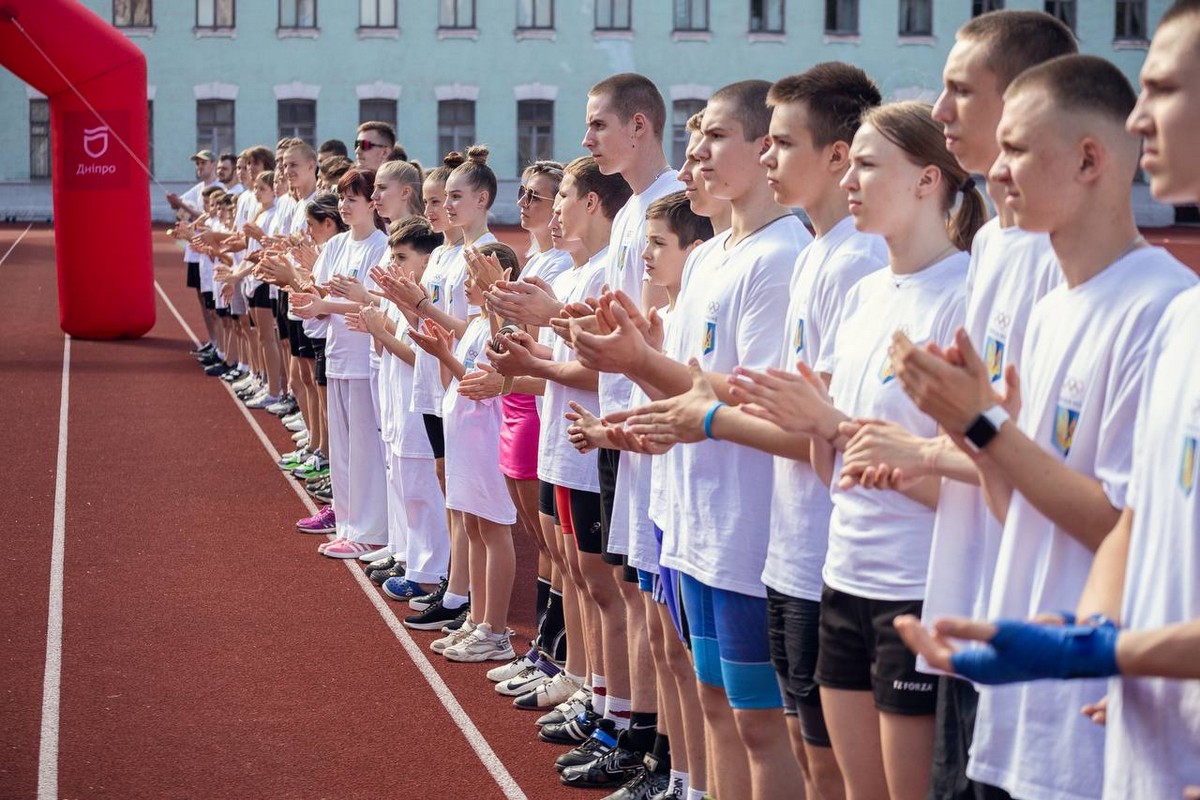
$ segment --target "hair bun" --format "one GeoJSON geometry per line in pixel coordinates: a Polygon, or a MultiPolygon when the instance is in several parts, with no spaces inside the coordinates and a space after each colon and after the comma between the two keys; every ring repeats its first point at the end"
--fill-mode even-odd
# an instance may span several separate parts
{"type": "Polygon", "coordinates": [[[456,151],[452,151],[446,154],[442,160],[443,165],[451,169],[454,169],[466,162],[466,159],[461,152],[456,151]]]}
{"type": "Polygon", "coordinates": [[[482,165],[486,165],[490,152],[489,148],[485,145],[477,144],[469,147],[466,156],[466,160],[474,164],[482,165]]]}

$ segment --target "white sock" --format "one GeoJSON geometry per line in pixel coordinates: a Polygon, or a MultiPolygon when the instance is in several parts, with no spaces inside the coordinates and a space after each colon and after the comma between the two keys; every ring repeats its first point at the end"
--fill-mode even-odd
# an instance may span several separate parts
{"type": "Polygon", "coordinates": [[[602,715],[606,719],[611,720],[617,730],[626,730],[630,727],[631,700],[608,694],[606,698],[606,708],[602,715]]]}
{"type": "Polygon", "coordinates": [[[592,701],[593,711],[601,717],[605,716],[607,695],[606,688],[605,676],[592,673],[592,701]]]}
{"type": "Polygon", "coordinates": [[[685,794],[689,789],[689,774],[686,772],[682,772],[671,768],[669,776],[669,785],[673,790],[677,785],[680,789],[679,794],[685,794]]]}
{"type": "Polygon", "coordinates": [[[687,800],[704,800],[706,794],[705,790],[692,788],[690,786],[687,790],[687,800]]]}
{"type": "Polygon", "coordinates": [[[448,591],[444,594],[442,603],[445,608],[452,610],[462,608],[468,601],[468,597],[455,594],[448,591]]]}

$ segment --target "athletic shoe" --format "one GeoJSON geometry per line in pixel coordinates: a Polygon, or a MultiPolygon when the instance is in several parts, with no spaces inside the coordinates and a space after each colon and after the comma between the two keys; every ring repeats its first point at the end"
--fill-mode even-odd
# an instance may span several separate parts
{"type": "Polygon", "coordinates": [[[368,570],[368,577],[374,583],[381,586],[390,579],[397,578],[401,579],[405,578],[406,571],[403,564],[396,562],[392,567],[385,569],[368,570]]]}
{"type": "Polygon", "coordinates": [[[299,520],[296,524],[297,529],[302,533],[327,534],[336,530],[336,521],[334,509],[330,506],[325,506],[316,514],[299,520]]]}
{"type": "Polygon", "coordinates": [[[278,401],[278,396],[269,394],[269,389],[263,389],[259,394],[253,397],[246,402],[246,407],[253,410],[264,409],[270,405],[278,401]]]}
{"type": "Polygon", "coordinates": [[[447,590],[448,582],[448,578],[443,578],[439,583],[438,587],[433,591],[412,599],[409,602],[409,607],[415,611],[423,611],[429,608],[436,603],[440,602],[447,590]]]}
{"type": "Polygon", "coordinates": [[[505,681],[498,682],[495,687],[496,692],[504,696],[517,697],[533,691],[542,684],[552,680],[559,671],[556,667],[553,672],[548,672],[537,663],[533,663],[521,672],[505,681]]]}
{"type": "Polygon", "coordinates": [[[470,611],[469,606],[464,606],[459,615],[449,622],[443,625],[441,629],[442,633],[451,633],[460,629],[468,620],[470,611]]]}
{"type": "Polygon", "coordinates": [[[510,660],[514,654],[511,644],[511,631],[507,630],[502,633],[493,633],[491,627],[485,623],[481,623],[464,639],[443,651],[443,655],[449,660],[464,663],[472,663],[484,661],[501,661],[510,660]]]}
{"type": "Polygon", "coordinates": [[[679,776],[672,777],[668,774],[668,784],[663,790],[652,796],[650,800],[686,800],[687,793],[683,778],[679,776]]]}
{"type": "MultiPolygon", "coordinates": [[[[389,597],[395,600],[407,600],[425,591],[419,584],[401,577],[390,577],[383,581],[381,585],[383,592],[389,597]]],[[[385,573],[388,571],[378,571],[385,573]]]]}
{"type": "Polygon", "coordinates": [[[271,414],[282,417],[298,409],[298,405],[295,399],[289,396],[286,396],[278,402],[267,407],[266,410],[271,414]]]}
{"type": "Polygon", "coordinates": [[[203,356],[197,358],[197,360],[201,366],[207,367],[222,361],[222,359],[218,353],[214,350],[213,350],[203,356]]]}
{"type": "Polygon", "coordinates": [[[359,559],[366,562],[364,570],[368,572],[380,569],[389,569],[397,563],[395,556],[386,546],[373,554],[367,554],[375,556],[368,560],[365,556],[359,559]]]}
{"type": "Polygon", "coordinates": [[[236,396],[245,404],[248,404],[263,397],[269,396],[269,391],[266,386],[256,382],[247,389],[242,391],[235,392],[236,396]]]}
{"type": "Polygon", "coordinates": [[[328,459],[318,453],[314,453],[304,464],[298,466],[292,470],[293,477],[303,480],[308,481],[329,476],[330,472],[330,463],[328,459]]]}
{"type": "Polygon", "coordinates": [[[539,730],[539,739],[549,743],[575,746],[588,739],[595,730],[601,716],[595,713],[589,706],[584,709],[582,713],[572,718],[559,723],[552,723],[541,726],[539,730]]]}
{"type": "Polygon", "coordinates": [[[418,614],[408,616],[404,619],[404,623],[407,627],[418,630],[439,630],[444,625],[455,620],[463,611],[469,608],[469,603],[461,608],[449,609],[444,606],[441,599],[418,614]]]}
{"type": "Polygon", "coordinates": [[[549,709],[566,700],[580,687],[566,676],[566,672],[561,672],[550,681],[525,694],[514,698],[513,707],[524,710],[542,710],[549,709]]]}
{"type": "Polygon", "coordinates": [[[588,739],[566,753],[561,754],[556,760],[555,764],[556,768],[560,773],[569,768],[588,765],[617,747],[617,737],[618,733],[612,720],[602,719],[598,723],[596,728],[588,739]]]}
{"type": "Polygon", "coordinates": [[[231,384],[249,376],[248,373],[237,366],[220,376],[221,380],[231,384]]]}
{"type": "Polygon", "coordinates": [[[356,558],[363,553],[377,549],[377,545],[353,541],[345,538],[342,542],[333,544],[322,551],[322,554],[328,557],[342,559],[356,558]]]}
{"type": "Polygon", "coordinates": [[[189,353],[192,357],[198,358],[215,351],[215,344],[210,341],[205,344],[195,349],[190,350],[189,353]]]}
{"type": "Polygon", "coordinates": [[[225,362],[219,360],[207,366],[206,366],[204,371],[207,376],[214,377],[219,377],[227,373],[233,368],[226,364],[225,362]]]}
{"type": "Polygon", "coordinates": [[[562,724],[584,713],[591,710],[591,693],[587,688],[581,687],[563,702],[557,705],[554,709],[538,718],[535,724],[542,726],[550,724],[562,724]]]}
{"type": "Polygon", "coordinates": [[[241,378],[233,383],[232,387],[235,392],[240,393],[245,391],[252,386],[256,388],[259,384],[258,376],[252,373],[247,373],[241,378]]]}
{"type": "Polygon", "coordinates": [[[326,483],[314,488],[307,490],[310,495],[316,502],[327,505],[332,504],[333,500],[333,491],[330,483],[326,483]]]}
{"type": "Polygon", "coordinates": [[[291,471],[306,462],[313,454],[306,448],[302,447],[283,455],[281,459],[277,462],[277,466],[284,471],[291,471]]]}
{"type": "Polygon", "coordinates": [[[448,648],[467,638],[474,631],[476,626],[468,620],[457,630],[451,632],[437,639],[430,643],[430,648],[433,652],[441,654],[448,648]]]}
{"type": "MultiPolygon", "coordinates": [[[[581,788],[599,788],[622,787],[635,783],[637,778],[649,774],[643,763],[644,754],[617,746],[590,763],[566,768],[562,771],[561,782],[566,785],[581,788]]],[[[642,794],[626,795],[615,793],[609,796],[624,799],[635,796],[641,800],[654,792],[646,792],[642,794]]]]}
{"type": "Polygon", "coordinates": [[[286,424],[299,420],[302,420],[302,413],[298,410],[289,414],[282,416],[280,421],[286,424]]]}
{"type": "MultiPolygon", "coordinates": [[[[295,433],[304,431],[308,431],[303,419],[297,419],[290,422],[284,423],[284,427],[289,431],[295,433]]],[[[265,407],[265,410],[269,411],[271,407],[279,404],[277,403],[265,407]]]]}
{"type": "Polygon", "coordinates": [[[306,446],[309,437],[307,429],[303,429],[299,431],[293,432],[291,437],[293,442],[297,443],[298,446],[306,446]],[[302,442],[306,443],[303,445],[299,444],[302,442]]]}
{"type": "Polygon", "coordinates": [[[359,560],[367,564],[372,564],[380,560],[391,556],[392,552],[389,546],[385,545],[376,550],[359,557],[359,560]]]}
{"type": "Polygon", "coordinates": [[[323,554],[326,549],[335,544],[338,544],[348,540],[343,537],[336,537],[335,539],[324,542],[318,545],[317,550],[318,554],[323,554]]]}
{"type": "Polygon", "coordinates": [[[486,675],[487,679],[495,683],[507,681],[515,677],[529,668],[534,666],[534,661],[530,660],[527,654],[516,657],[507,664],[496,667],[488,671],[486,675]]]}

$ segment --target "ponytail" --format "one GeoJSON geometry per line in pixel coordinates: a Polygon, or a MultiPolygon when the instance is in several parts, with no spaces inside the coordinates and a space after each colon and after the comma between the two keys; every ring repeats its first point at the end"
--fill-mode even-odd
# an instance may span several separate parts
{"type": "Polygon", "coordinates": [[[969,251],[974,237],[977,232],[987,220],[988,212],[983,196],[972,177],[968,177],[959,187],[962,197],[957,208],[953,212],[948,223],[948,231],[952,242],[960,250],[969,251]]]}

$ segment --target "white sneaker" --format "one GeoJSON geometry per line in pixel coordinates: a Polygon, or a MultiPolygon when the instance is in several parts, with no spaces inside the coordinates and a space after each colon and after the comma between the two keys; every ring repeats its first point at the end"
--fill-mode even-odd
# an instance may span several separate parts
{"type": "Polygon", "coordinates": [[[468,618],[458,630],[453,631],[439,639],[433,641],[430,645],[431,650],[436,653],[442,653],[449,647],[457,643],[473,632],[476,627],[468,618]]]}
{"type": "Polygon", "coordinates": [[[291,422],[302,419],[302,412],[298,410],[290,414],[281,417],[281,421],[285,424],[291,423],[291,422]]]}
{"type": "Polygon", "coordinates": [[[306,431],[308,429],[301,418],[285,424],[284,427],[288,430],[294,432],[306,431]]]}
{"type": "Polygon", "coordinates": [[[252,373],[230,385],[234,391],[242,391],[253,385],[257,384],[259,380],[257,375],[252,373]]]}
{"type": "Polygon", "coordinates": [[[359,556],[359,560],[365,563],[369,563],[384,559],[392,556],[392,551],[386,545],[376,550],[359,556]]]}
{"type": "Polygon", "coordinates": [[[442,653],[447,659],[458,662],[472,662],[509,660],[514,656],[509,632],[493,633],[491,627],[486,623],[480,623],[472,632],[457,643],[445,649],[442,653]]]}
{"type": "Polygon", "coordinates": [[[534,710],[550,709],[572,696],[580,687],[568,678],[565,672],[561,672],[551,680],[524,694],[514,698],[513,703],[514,707],[521,709],[534,710]]]}
{"type": "Polygon", "coordinates": [[[531,665],[521,672],[507,680],[496,684],[495,691],[502,696],[516,697],[533,691],[543,684],[547,683],[553,679],[535,665],[531,665]]]}
{"type": "Polygon", "coordinates": [[[292,437],[293,442],[298,443],[303,440],[308,438],[308,430],[301,430],[303,431],[293,432],[292,437]]]}
{"type": "Polygon", "coordinates": [[[488,671],[486,676],[489,680],[497,683],[511,679],[524,670],[532,666],[534,662],[530,661],[525,655],[521,655],[507,664],[496,667],[488,671]]]}

